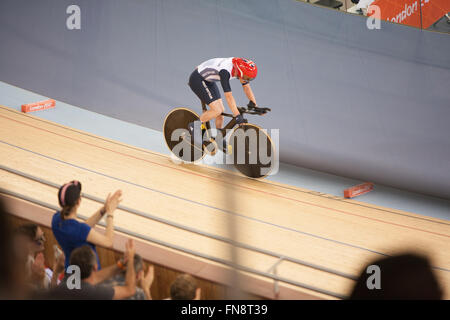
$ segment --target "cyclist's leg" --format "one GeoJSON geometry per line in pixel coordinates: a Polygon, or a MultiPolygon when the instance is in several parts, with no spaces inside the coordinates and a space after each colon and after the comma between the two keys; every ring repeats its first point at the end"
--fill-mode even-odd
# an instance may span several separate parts
{"type": "Polygon", "coordinates": [[[191,134],[194,138],[194,142],[199,145],[203,139],[201,129],[202,126],[201,123],[208,121],[216,117],[222,111],[218,112],[221,102],[217,102],[220,98],[220,93],[216,84],[212,82],[204,81],[196,69],[190,76],[189,85],[192,90],[199,98],[205,104],[210,106],[210,110],[205,111],[200,117],[200,121],[196,121],[189,123],[188,128],[191,134]]]}
{"type": "Polygon", "coordinates": [[[223,105],[222,101],[218,87],[215,82],[202,81],[202,86],[206,94],[205,101],[206,99],[206,103],[210,108],[210,110],[204,112],[200,118],[201,121],[204,122],[209,121],[215,118],[221,114],[223,109],[223,105]]]}
{"type": "MultiPolygon", "coordinates": [[[[212,112],[214,109],[215,115],[215,124],[217,129],[222,129],[223,125],[224,117],[221,112],[224,112],[224,107],[222,99],[218,99],[210,104],[211,110],[212,112]]],[[[222,145],[221,149],[223,150],[227,150],[227,145],[226,141],[223,136],[223,134],[221,130],[217,130],[217,131],[216,135],[212,138],[220,145],[222,145]]]]}
{"type": "Polygon", "coordinates": [[[225,111],[224,106],[222,100],[223,99],[220,99],[212,103],[220,102],[220,106],[218,106],[217,105],[216,110],[221,113],[217,113],[219,114],[215,117],[215,124],[217,129],[221,129],[223,126],[224,116],[221,114],[225,111]]]}
{"type": "Polygon", "coordinates": [[[224,110],[222,99],[218,99],[209,103],[210,110],[208,110],[201,115],[200,118],[201,121],[204,122],[211,120],[215,118],[216,120],[216,126],[217,128],[221,128],[223,121],[223,117],[222,117],[222,121],[221,123],[220,121],[218,125],[217,119],[222,116],[220,115],[224,110]]]}
{"type": "Polygon", "coordinates": [[[201,121],[204,122],[211,120],[217,116],[218,108],[216,101],[221,99],[219,90],[217,86],[214,82],[209,82],[204,80],[198,72],[197,70],[194,70],[189,79],[189,85],[191,89],[199,98],[205,104],[210,106],[210,109],[203,113],[200,117],[201,121]]]}
{"type": "MultiPolygon", "coordinates": [[[[209,121],[215,118],[216,122],[216,128],[221,130],[223,123],[223,119],[222,112],[224,112],[224,108],[223,101],[220,97],[220,92],[217,86],[214,82],[207,82],[206,84],[213,98],[208,104],[211,110],[204,112],[200,118],[201,122],[209,121]]],[[[212,133],[209,134],[213,135],[212,133]]]]}

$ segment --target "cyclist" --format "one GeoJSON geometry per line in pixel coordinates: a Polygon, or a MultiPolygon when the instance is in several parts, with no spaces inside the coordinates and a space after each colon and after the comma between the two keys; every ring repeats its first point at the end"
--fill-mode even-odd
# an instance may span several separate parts
{"type": "Polygon", "coordinates": [[[194,143],[198,145],[202,145],[202,123],[206,122],[215,118],[215,123],[217,130],[222,128],[224,118],[222,114],[224,107],[219,90],[215,82],[220,81],[222,86],[227,103],[237,123],[240,124],[246,121],[237,108],[236,103],[231,91],[229,80],[233,78],[239,79],[243,87],[244,93],[250,101],[249,106],[256,106],[256,101],[252,90],[249,83],[252,80],[257,76],[257,69],[256,65],[253,61],[243,58],[231,57],[229,58],[214,58],[206,61],[199,65],[191,74],[189,80],[189,85],[192,90],[200,99],[204,103],[210,107],[210,110],[205,111],[200,117],[200,121],[191,122],[188,126],[189,132],[194,138],[194,143]]]}

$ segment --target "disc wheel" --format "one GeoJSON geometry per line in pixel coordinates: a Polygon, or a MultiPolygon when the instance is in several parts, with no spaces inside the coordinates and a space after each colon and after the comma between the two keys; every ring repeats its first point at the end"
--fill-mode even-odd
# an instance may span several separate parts
{"type": "Polygon", "coordinates": [[[203,158],[205,154],[202,148],[194,146],[193,136],[191,137],[187,128],[189,123],[200,119],[199,118],[198,114],[186,108],[177,108],[170,111],[166,117],[163,126],[163,131],[166,144],[173,154],[180,159],[187,162],[194,162],[203,158]]]}
{"type": "Polygon", "coordinates": [[[257,126],[252,124],[245,124],[235,129],[230,137],[229,144],[231,145],[232,151],[233,163],[237,170],[246,176],[253,178],[263,178],[271,172],[275,165],[275,150],[270,136],[263,130],[257,126]]]}

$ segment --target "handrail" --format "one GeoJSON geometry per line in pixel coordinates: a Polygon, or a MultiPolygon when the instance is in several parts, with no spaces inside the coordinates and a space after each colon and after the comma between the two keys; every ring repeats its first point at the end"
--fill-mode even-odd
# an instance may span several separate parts
{"type": "MultiPolygon", "coordinates": [[[[227,238],[209,233],[149,214],[124,206],[119,205],[118,209],[159,222],[186,231],[227,243],[231,245],[277,258],[281,261],[287,261],[353,280],[357,280],[355,276],[351,275],[303,261],[295,258],[277,254],[277,253],[238,242],[232,240],[227,238]]],[[[226,260],[210,256],[193,250],[169,243],[119,227],[114,226],[114,230],[126,234],[154,243],[196,256],[222,264],[243,271],[270,278],[275,281],[279,281],[301,287],[335,297],[343,299],[347,298],[346,296],[326,290],[318,288],[289,279],[272,275],[270,273],[261,271],[236,264],[226,260]]],[[[8,190],[0,188],[0,192],[21,199],[31,202],[56,211],[60,210],[60,208],[51,204],[8,190]]],[[[0,169],[52,187],[59,188],[60,185],[8,167],[0,165],[0,169]]],[[[93,201],[103,203],[103,200],[94,196],[83,193],[83,197],[93,201]]],[[[89,218],[81,214],[77,215],[85,221],[89,218]]],[[[105,228],[106,224],[103,222],[97,223],[105,228]]]]}

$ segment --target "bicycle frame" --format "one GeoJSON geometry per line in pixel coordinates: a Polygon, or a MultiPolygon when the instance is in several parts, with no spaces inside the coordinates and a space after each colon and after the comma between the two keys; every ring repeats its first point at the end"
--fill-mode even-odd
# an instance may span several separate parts
{"type": "MultiPolygon", "coordinates": [[[[238,107],[239,112],[242,114],[262,115],[272,110],[269,108],[258,108],[256,107],[251,110],[244,107],[238,107]]],[[[226,117],[231,117],[231,119],[222,129],[218,129],[216,130],[221,131],[222,135],[225,136],[227,130],[232,129],[234,128],[237,122],[236,121],[235,117],[231,114],[222,112],[221,115],[225,116],[226,117]]],[[[209,122],[208,120],[205,124],[208,133],[209,132],[210,132],[211,127],[209,122]]],[[[203,112],[207,111],[206,104],[202,102],[202,108],[203,112]]]]}
{"type": "MultiPolygon", "coordinates": [[[[233,129],[236,124],[236,120],[233,116],[232,114],[224,113],[221,114],[224,116],[233,118],[221,129],[218,129],[216,130],[221,131],[223,136],[225,136],[226,132],[226,130],[233,129]]],[[[205,124],[208,134],[208,136],[211,129],[210,121],[207,121],[205,124]]],[[[203,112],[207,111],[206,104],[202,102],[202,108],[203,112]]]]}

